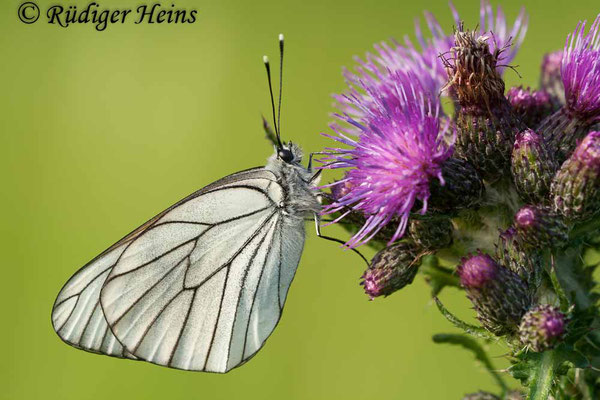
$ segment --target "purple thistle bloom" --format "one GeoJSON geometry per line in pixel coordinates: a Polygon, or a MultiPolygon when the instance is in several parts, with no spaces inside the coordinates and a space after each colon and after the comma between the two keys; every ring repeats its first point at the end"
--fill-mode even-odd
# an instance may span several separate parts
{"type": "Polygon", "coordinates": [[[587,119],[591,122],[600,120],[600,15],[598,15],[587,34],[585,34],[585,21],[579,22],[574,32],[568,35],[564,50],[564,55],[562,59],[561,73],[565,91],[566,104],[569,109],[581,118],[587,119]]]}
{"type": "MultiPolygon", "coordinates": [[[[431,37],[426,38],[417,20],[415,30],[420,50],[406,36],[403,44],[393,40],[391,45],[385,42],[374,45],[375,53],[367,53],[364,61],[356,56],[354,60],[358,65],[354,70],[344,69],[343,74],[350,89],[348,95],[334,95],[337,109],[357,119],[363,118],[364,114],[361,107],[356,107],[354,103],[348,100],[348,96],[362,98],[362,105],[370,105],[369,96],[361,91],[365,84],[385,95],[394,91],[394,79],[390,76],[396,71],[412,72],[423,88],[433,96],[438,95],[448,80],[445,67],[439,56],[448,52],[454,45],[454,35],[445,33],[438,21],[431,13],[425,11],[425,18],[431,37]]],[[[503,64],[497,67],[499,71],[513,60],[526,34],[528,18],[523,8],[509,32],[503,11],[499,6],[495,15],[488,1],[482,0],[480,10],[480,35],[492,36],[490,43],[490,50],[503,49],[500,58],[503,64]]],[[[450,4],[454,22],[458,27],[460,18],[454,6],[450,4]]],[[[352,132],[359,133],[358,129],[352,132]]]]}
{"type": "Polygon", "coordinates": [[[357,120],[346,114],[335,117],[359,130],[358,138],[352,138],[355,132],[337,124],[331,126],[337,135],[325,135],[351,148],[327,148],[328,154],[320,161],[326,164],[322,168],[349,168],[344,178],[329,186],[343,185],[348,188],[347,192],[324,209],[324,214],[342,212],[340,219],[352,211],[357,211],[364,215],[366,220],[363,226],[346,245],[350,247],[356,247],[367,242],[392,220],[399,219],[398,226],[389,243],[404,235],[411,210],[418,201],[422,203],[421,213],[425,213],[430,192],[429,184],[431,179],[438,179],[443,184],[441,164],[452,155],[453,148],[447,137],[448,126],[440,127],[440,108],[439,98],[429,96],[411,73],[395,72],[390,76],[395,80],[394,90],[381,94],[378,89],[363,83],[365,92],[370,96],[366,104],[362,97],[347,96],[348,101],[366,114],[363,119],[357,120]]]}

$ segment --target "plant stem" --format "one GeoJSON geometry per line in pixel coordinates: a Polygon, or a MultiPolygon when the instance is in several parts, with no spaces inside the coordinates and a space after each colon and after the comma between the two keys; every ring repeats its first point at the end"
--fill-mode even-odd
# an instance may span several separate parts
{"type": "Polygon", "coordinates": [[[445,286],[449,286],[460,287],[460,279],[454,274],[452,270],[443,267],[439,265],[437,257],[432,255],[424,256],[420,268],[420,272],[426,276],[432,288],[432,296],[437,296],[445,286]]]}
{"type": "Polygon", "coordinates": [[[529,394],[526,400],[548,400],[554,381],[555,371],[558,365],[556,354],[554,351],[547,351],[542,354],[538,365],[534,373],[534,375],[529,388],[529,394]]]}

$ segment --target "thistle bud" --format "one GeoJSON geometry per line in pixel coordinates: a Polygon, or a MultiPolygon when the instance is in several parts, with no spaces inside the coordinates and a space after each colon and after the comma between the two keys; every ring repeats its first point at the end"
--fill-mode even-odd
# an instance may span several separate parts
{"type": "Polygon", "coordinates": [[[373,258],[369,267],[362,276],[362,282],[360,283],[371,300],[382,295],[387,296],[398,290],[412,283],[418,271],[419,263],[420,260],[414,243],[407,241],[402,241],[385,248],[377,253],[373,258]]]}
{"type": "Polygon", "coordinates": [[[502,400],[497,396],[491,393],[482,391],[477,391],[479,392],[467,394],[461,399],[464,400],[502,400]]]}
{"type": "Polygon", "coordinates": [[[563,49],[546,54],[543,58],[541,67],[540,84],[540,89],[548,93],[553,98],[556,103],[561,104],[565,104],[564,88],[560,72],[563,54],[563,49]]]}
{"type": "Polygon", "coordinates": [[[567,322],[567,317],[556,307],[551,306],[547,304],[543,304],[533,308],[526,313],[523,318],[519,328],[519,334],[521,343],[536,352],[541,352],[554,348],[562,339],[566,331],[567,322]]]}
{"type": "Polygon", "coordinates": [[[442,175],[444,182],[444,186],[437,180],[432,180],[430,186],[431,196],[429,200],[429,206],[431,210],[441,212],[447,212],[453,210],[473,207],[478,204],[483,196],[485,188],[481,178],[479,174],[471,164],[464,160],[456,158],[449,158],[442,166],[442,175]]]}
{"type": "Polygon", "coordinates": [[[457,270],[460,277],[461,284],[464,288],[477,313],[477,317],[485,328],[496,335],[500,336],[515,332],[522,317],[531,305],[532,298],[526,283],[515,273],[497,263],[491,256],[479,253],[463,260],[457,270]]]}
{"type": "Polygon", "coordinates": [[[457,137],[455,147],[457,154],[471,163],[485,180],[494,180],[502,176],[508,169],[515,135],[526,127],[513,111],[509,102],[504,96],[505,83],[497,69],[499,51],[490,52],[487,36],[477,36],[474,32],[458,30],[455,34],[455,46],[450,50],[451,58],[443,60],[450,78],[447,86],[456,96],[456,100],[460,106],[456,114],[457,137]]]}
{"type": "Polygon", "coordinates": [[[434,250],[443,248],[448,246],[452,243],[453,235],[453,227],[449,218],[436,218],[416,219],[414,218],[409,221],[409,233],[412,240],[420,247],[425,250],[434,250]]]}
{"type": "Polygon", "coordinates": [[[518,134],[515,141],[512,153],[511,165],[511,169],[515,185],[520,196],[526,201],[532,203],[541,203],[547,200],[551,182],[558,168],[558,164],[551,153],[547,149],[542,137],[533,131],[528,129],[518,134]]]}
{"type": "Polygon", "coordinates": [[[540,90],[533,90],[530,88],[524,88],[521,86],[509,89],[507,96],[513,110],[521,120],[527,127],[534,128],[545,118],[555,111],[551,96],[547,92],[540,90]]]}
{"type": "Polygon", "coordinates": [[[510,228],[500,234],[498,243],[496,247],[496,257],[502,265],[517,274],[521,279],[527,283],[533,294],[540,285],[542,276],[542,259],[540,253],[525,246],[520,242],[518,234],[514,228],[510,228]]]}
{"type": "Polygon", "coordinates": [[[533,206],[524,206],[515,214],[514,225],[521,241],[528,246],[538,248],[543,248],[548,246],[555,247],[560,247],[566,243],[568,239],[568,228],[560,216],[544,208],[533,206]]]}
{"type": "Polygon", "coordinates": [[[554,209],[570,219],[587,219],[600,211],[600,132],[590,132],[577,147],[573,154],[562,166],[554,178],[551,189],[551,195],[554,209]]]}

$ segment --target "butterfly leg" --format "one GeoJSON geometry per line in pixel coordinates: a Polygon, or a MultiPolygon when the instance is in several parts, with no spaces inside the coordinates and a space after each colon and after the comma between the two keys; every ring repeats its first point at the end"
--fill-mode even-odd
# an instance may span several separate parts
{"type": "MultiPolygon", "coordinates": [[[[344,245],[345,243],[344,241],[339,239],[327,236],[321,234],[320,220],[318,215],[314,213],[314,219],[315,223],[316,233],[318,237],[323,239],[336,242],[344,245]]],[[[354,248],[349,248],[361,257],[367,265],[368,266],[370,265],[368,261],[358,250],[354,248]]]]}

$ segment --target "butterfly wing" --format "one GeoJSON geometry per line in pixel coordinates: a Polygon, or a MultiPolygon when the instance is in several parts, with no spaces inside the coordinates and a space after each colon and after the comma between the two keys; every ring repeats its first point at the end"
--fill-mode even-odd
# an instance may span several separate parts
{"type": "Polygon", "coordinates": [[[111,355],[135,357],[158,364],[181,369],[225,372],[243,363],[260,349],[278,322],[288,289],[298,264],[304,241],[304,225],[302,220],[288,218],[279,208],[286,195],[273,173],[263,169],[254,169],[225,178],[195,193],[159,215],[108,250],[77,273],[59,294],[52,316],[55,328],[63,340],[78,347],[111,355]],[[116,337],[116,348],[109,352],[99,338],[107,322],[106,337],[116,337]]]}

